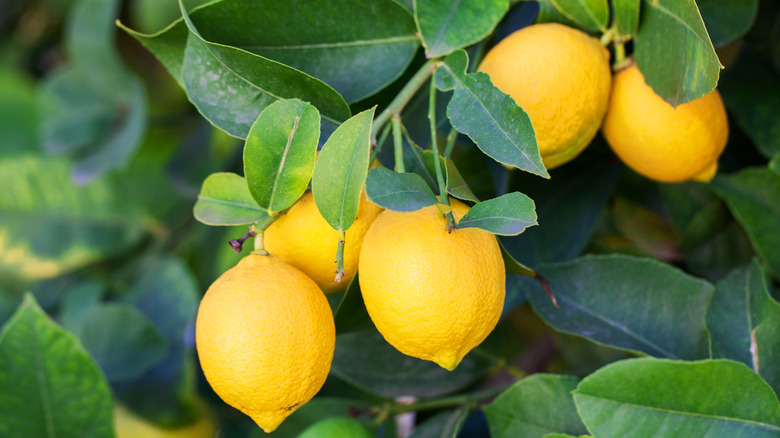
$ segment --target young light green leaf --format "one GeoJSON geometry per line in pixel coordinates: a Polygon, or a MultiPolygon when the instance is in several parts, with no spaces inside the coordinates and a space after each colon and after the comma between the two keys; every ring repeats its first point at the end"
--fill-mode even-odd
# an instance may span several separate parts
{"type": "Polygon", "coordinates": [[[415,211],[427,206],[435,204],[439,202],[435,195],[421,176],[413,173],[398,173],[383,167],[376,167],[369,172],[366,180],[365,189],[367,198],[372,202],[387,210],[406,212],[415,211]]]}
{"type": "Polygon", "coordinates": [[[579,379],[573,376],[546,374],[535,374],[517,382],[499,396],[490,404],[483,408],[490,428],[490,436],[494,438],[537,438],[551,432],[564,432],[574,434],[588,433],[578,416],[571,393],[577,386],[579,379]]]}
{"type": "Polygon", "coordinates": [[[555,7],[565,16],[586,29],[592,31],[605,31],[609,20],[609,8],[607,0],[551,0],[555,7]]]}
{"type": "Polygon", "coordinates": [[[696,3],[700,11],[704,21],[709,35],[715,47],[720,47],[742,36],[752,27],[758,12],[758,0],[697,0],[696,3]]]}
{"type": "Polygon", "coordinates": [[[635,39],[635,55],[636,61],[647,83],[658,95],[674,106],[695,100],[712,91],[717,85],[721,66],[698,9],[694,0],[645,0],[641,25],[635,39]]]}
{"type": "Polygon", "coordinates": [[[439,89],[445,91],[455,89],[454,94],[447,107],[447,114],[453,126],[459,131],[469,136],[485,154],[499,162],[516,167],[546,178],[549,176],[542,162],[531,120],[522,108],[510,97],[502,92],[492,84],[488,75],[481,72],[467,75],[468,56],[464,50],[458,50],[449,55],[435,73],[435,83],[439,89]]]}
{"type": "Polygon", "coordinates": [[[111,391],[101,371],[79,343],[77,339],[57,325],[42,310],[31,295],[27,295],[15,314],[4,327],[0,336],[0,399],[0,436],[11,438],[44,437],[48,436],[98,438],[113,436],[113,405],[111,391]]]}
{"type": "Polygon", "coordinates": [[[618,37],[623,38],[635,36],[638,30],[640,13],[640,6],[641,0],[613,0],[613,20],[616,27],[618,37]]]}
{"type": "Polygon", "coordinates": [[[313,106],[296,99],[278,101],[265,108],[253,125],[247,138],[244,150],[244,172],[249,190],[255,201],[272,215],[287,209],[304,193],[312,176],[320,132],[320,120],[319,113],[313,106]]]}
{"type": "Polygon", "coordinates": [[[749,265],[734,271],[717,283],[710,307],[707,312],[707,323],[711,338],[711,347],[712,357],[732,359],[746,364],[762,377],[776,392],[780,393],[780,349],[780,337],[776,336],[780,331],[780,304],[770,296],[764,275],[755,260],[749,265]]]}
{"type": "Polygon", "coordinates": [[[420,32],[428,57],[436,57],[448,54],[454,50],[467,46],[481,40],[489,35],[508,10],[508,2],[504,0],[463,0],[456,2],[437,0],[414,0],[415,21],[420,32]]]}
{"type": "Polygon", "coordinates": [[[339,126],[326,142],[319,154],[315,166],[312,181],[312,191],[315,204],[325,220],[337,231],[346,231],[356,219],[361,194],[368,170],[369,163],[371,126],[375,107],[354,116],[339,126]]]}
{"type": "Polygon", "coordinates": [[[593,436],[608,438],[622,438],[626,436],[641,438],[683,436],[690,438],[775,437],[780,433],[780,405],[776,395],[761,378],[743,364],[727,360],[708,360],[697,362],[684,362],[646,358],[623,360],[609,365],[583,379],[573,394],[578,413],[593,436]]]}
{"type": "Polygon", "coordinates": [[[242,177],[232,173],[225,172],[211,174],[204,181],[199,195],[194,207],[194,215],[197,220],[208,225],[241,225],[254,223],[268,218],[269,214],[259,206],[251,196],[246,180],[242,177]]]}
{"type": "Polygon", "coordinates": [[[537,225],[537,219],[534,202],[524,194],[517,191],[475,204],[460,220],[455,227],[456,229],[473,228],[479,228],[498,235],[518,235],[531,226],[537,225]]]}
{"type": "Polygon", "coordinates": [[[543,292],[537,281],[521,279],[528,298],[536,312],[550,325],[557,330],[581,336],[601,344],[658,357],[693,360],[709,357],[708,336],[705,325],[706,310],[714,289],[711,284],[688,275],[678,269],[652,259],[618,255],[599,256],[587,255],[566,263],[539,266],[536,270],[547,279],[560,307],[556,308],[543,292]]]}

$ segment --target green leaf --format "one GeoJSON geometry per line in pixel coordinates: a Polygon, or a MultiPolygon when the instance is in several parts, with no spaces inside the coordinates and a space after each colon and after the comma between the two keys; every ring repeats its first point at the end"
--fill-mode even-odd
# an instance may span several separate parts
{"type": "Polygon", "coordinates": [[[503,164],[510,165],[546,178],[549,176],[541,160],[535,135],[530,119],[523,109],[518,106],[512,98],[502,92],[492,84],[488,75],[482,72],[467,74],[468,56],[464,50],[458,50],[449,55],[435,73],[435,84],[441,91],[456,90],[447,107],[447,114],[453,126],[460,132],[469,136],[485,154],[503,164]]]}
{"type": "Polygon", "coordinates": [[[479,202],[479,200],[468,185],[453,161],[450,157],[443,160],[445,164],[443,168],[445,171],[447,176],[446,181],[447,192],[451,195],[462,200],[474,202],[479,202]]]}
{"type": "Polygon", "coordinates": [[[0,276],[10,278],[32,279],[49,278],[123,252],[137,243],[153,225],[143,208],[133,202],[134,187],[123,185],[121,180],[103,177],[84,187],[74,186],[70,179],[71,168],[66,161],[59,159],[48,159],[27,155],[0,160],[0,224],[0,276]]]}
{"type": "Polygon", "coordinates": [[[415,211],[427,206],[436,204],[439,202],[435,195],[421,176],[413,173],[398,173],[383,167],[376,167],[369,172],[366,181],[366,195],[369,200],[383,208],[395,211],[406,212],[415,211]]]}
{"type": "Polygon", "coordinates": [[[435,438],[456,437],[462,423],[468,414],[467,410],[462,407],[455,410],[441,412],[426,420],[420,424],[416,425],[412,434],[407,438],[435,438]]]}
{"type": "Polygon", "coordinates": [[[526,295],[537,313],[549,324],[557,330],[581,336],[605,345],[658,357],[692,360],[709,357],[708,336],[705,325],[706,310],[713,291],[712,285],[656,260],[619,255],[598,256],[588,255],[567,263],[540,266],[537,271],[548,280],[560,306],[555,308],[535,280],[524,280],[526,295]]]}
{"type": "Polygon", "coordinates": [[[0,155],[4,156],[38,150],[39,146],[40,115],[39,92],[33,81],[24,75],[12,69],[2,67],[0,71],[0,146],[0,155]]]}
{"type": "Polygon", "coordinates": [[[41,309],[31,295],[27,295],[22,304],[0,334],[0,399],[0,436],[11,438],[48,437],[55,436],[65,438],[101,438],[113,436],[113,405],[111,392],[100,370],[75,338],[54,323],[41,309]]]}
{"type": "Polygon", "coordinates": [[[337,333],[341,334],[367,330],[373,330],[374,326],[366,309],[360,289],[358,277],[359,277],[359,272],[354,276],[339,303],[334,314],[334,319],[337,333]]]}
{"type": "Polygon", "coordinates": [[[770,296],[764,274],[755,261],[749,265],[734,271],[717,283],[707,315],[708,328],[711,335],[711,347],[712,357],[732,359],[746,364],[762,377],[780,395],[780,336],[780,304],[770,296]]]}
{"type": "Polygon", "coordinates": [[[744,35],[752,26],[758,12],[758,0],[695,0],[700,11],[710,37],[715,47],[720,47],[744,35]]]}
{"type": "Polygon", "coordinates": [[[641,25],[635,39],[635,55],[636,61],[648,85],[661,97],[674,106],[692,101],[706,95],[716,87],[721,66],[694,0],[644,0],[641,25]]]}
{"type": "Polygon", "coordinates": [[[415,19],[429,58],[446,55],[455,50],[477,42],[489,35],[508,10],[508,2],[504,0],[462,0],[455,2],[436,0],[414,0],[415,19]]]}
{"type": "Polygon", "coordinates": [[[586,29],[592,31],[605,31],[609,20],[609,7],[606,0],[551,0],[554,6],[565,16],[586,29]]]}
{"type": "Polygon", "coordinates": [[[326,221],[337,231],[346,231],[353,223],[357,215],[360,197],[367,174],[369,163],[371,126],[375,107],[354,116],[339,126],[322,147],[316,162],[312,182],[312,193],[318,209],[326,221]]]}
{"type": "MultiPolygon", "coordinates": [[[[578,437],[572,435],[561,433],[551,433],[544,435],[544,437],[542,438],[578,438],[578,437]]],[[[589,435],[580,435],[579,438],[587,438],[591,436],[589,435]]]]}
{"type": "Polygon", "coordinates": [[[517,192],[513,192],[495,198],[478,203],[470,208],[454,228],[479,228],[494,234],[503,235],[518,235],[531,226],[538,225],[534,202],[524,194],[517,192]]]}
{"type": "Polygon", "coordinates": [[[246,140],[244,151],[244,171],[249,190],[255,201],[272,215],[287,209],[305,192],[312,176],[320,133],[320,120],[319,113],[313,106],[296,99],[278,101],[265,108],[253,125],[246,140]]]}
{"type": "MultiPolygon", "coordinates": [[[[187,26],[182,18],[160,31],[152,34],[145,34],[131,29],[125,26],[121,22],[117,22],[117,26],[134,38],[156,56],[163,65],[182,88],[185,89],[185,84],[182,78],[182,68],[184,61],[184,53],[189,33],[187,26]]],[[[193,17],[197,18],[199,10],[193,11],[193,17]]]]}
{"type": "MultiPolygon", "coordinates": [[[[454,162],[451,158],[445,158],[439,155],[440,162],[445,182],[447,193],[459,199],[476,203],[480,201],[479,200],[464,179],[454,162]]],[[[434,153],[430,150],[422,150],[417,144],[410,147],[415,159],[414,166],[407,166],[407,171],[413,171],[422,177],[427,185],[434,191],[438,191],[438,184],[435,178],[435,170],[434,153]]]]}
{"type": "Polygon", "coordinates": [[[637,438],[669,436],[684,436],[690,438],[776,437],[780,432],[780,403],[768,385],[743,364],[726,360],[709,360],[691,363],[647,358],[625,360],[609,365],[585,378],[574,392],[574,400],[581,418],[593,435],[602,438],[633,436],[637,438]]]}
{"type": "Polygon", "coordinates": [[[780,278],[780,235],[777,231],[777,225],[780,221],[780,175],[774,173],[765,167],[747,168],[735,174],[716,177],[711,185],[719,196],[724,199],[732,213],[745,230],[754,249],[766,263],[770,270],[776,277],[780,278]]]}
{"type": "Polygon", "coordinates": [[[613,19],[616,26],[618,37],[632,37],[636,35],[638,29],[640,13],[640,6],[641,0],[613,0],[613,19]]]}
{"type": "Polygon", "coordinates": [[[500,395],[490,404],[483,408],[490,428],[490,436],[494,438],[537,438],[553,432],[564,432],[574,434],[583,434],[587,431],[578,416],[571,393],[577,386],[579,379],[573,376],[567,376],[547,374],[535,374],[519,381],[500,395]]]}
{"type": "Polygon", "coordinates": [[[239,225],[255,223],[269,218],[268,213],[259,206],[252,197],[245,179],[233,173],[224,172],[211,174],[204,181],[193,211],[196,219],[201,222],[208,225],[239,225]]]}
{"type": "MultiPolygon", "coordinates": [[[[368,409],[372,405],[364,400],[330,397],[316,397],[298,409],[283,422],[273,433],[272,437],[277,438],[295,438],[310,425],[326,418],[342,416],[352,416],[355,409],[368,409]]],[[[261,429],[254,427],[255,432],[251,437],[258,438],[268,436],[261,429]]]]}
{"type": "Polygon", "coordinates": [[[780,151],[778,154],[773,157],[768,166],[770,170],[771,170],[775,173],[779,175],[780,175],[780,151]]]}
{"type": "Polygon", "coordinates": [[[539,8],[539,13],[533,23],[539,23],[554,22],[563,24],[572,27],[576,27],[577,25],[559,11],[557,7],[552,2],[552,0],[538,0],[539,8]]]}

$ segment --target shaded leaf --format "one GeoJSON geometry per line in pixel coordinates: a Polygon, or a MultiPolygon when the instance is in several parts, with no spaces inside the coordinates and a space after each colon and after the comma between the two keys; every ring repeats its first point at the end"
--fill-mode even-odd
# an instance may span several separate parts
{"type": "Polygon", "coordinates": [[[771,170],[775,173],[779,175],[780,175],[780,153],[778,153],[770,162],[768,167],[771,170]]]}
{"type": "Polygon", "coordinates": [[[495,198],[478,203],[470,208],[454,228],[479,228],[498,235],[516,235],[521,233],[528,227],[537,225],[534,201],[523,194],[518,192],[513,192],[495,198]]]}
{"type": "MultiPolygon", "coordinates": [[[[353,414],[355,409],[366,409],[371,407],[371,404],[363,400],[331,397],[315,397],[293,413],[274,431],[272,436],[275,438],[295,438],[310,425],[327,418],[350,416],[353,414]]],[[[255,433],[250,436],[256,438],[267,436],[260,428],[254,428],[255,433]]]]}
{"type": "Polygon", "coordinates": [[[617,32],[620,37],[633,37],[637,32],[639,24],[640,12],[640,6],[641,0],[613,0],[613,19],[617,32]]]}
{"type": "Polygon", "coordinates": [[[720,47],[738,38],[746,33],[752,26],[755,20],[758,10],[758,0],[695,0],[700,11],[710,37],[715,47],[720,47]]]}
{"type": "Polygon", "coordinates": [[[479,200],[468,185],[452,159],[448,158],[444,160],[445,164],[444,169],[446,172],[447,177],[446,182],[447,192],[451,195],[462,200],[475,202],[479,202],[479,200]]]}
{"type": "Polygon", "coordinates": [[[268,213],[256,204],[250,193],[245,179],[233,173],[224,172],[209,175],[204,182],[193,211],[196,219],[201,222],[208,225],[239,225],[255,223],[269,218],[268,213]]]}
{"type": "Polygon", "coordinates": [[[428,57],[436,57],[448,54],[456,49],[464,47],[479,41],[489,35],[507,11],[509,5],[506,0],[461,0],[457,2],[453,2],[438,0],[414,0],[415,17],[428,57]]]}
{"type": "Polygon", "coordinates": [[[554,6],[565,16],[586,29],[592,31],[605,30],[609,20],[609,7],[606,0],[551,0],[554,6]]]}
{"type": "Polygon", "coordinates": [[[359,284],[359,272],[354,276],[339,303],[334,314],[334,319],[337,333],[341,334],[374,329],[374,325],[369,316],[364,303],[359,284]]]}
{"type": "Polygon", "coordinates": [[[453,437],[457,436],[456,426],[462,421],[467,413],[463,408],[452,411],[447,411],[441,412],[428,419],[416,426],[409,438],[436,438],[453,437]]]}
{"type": "Polygon", "coordinates": [[[38,150],[39,146],[40,110],[38,90],[31,79],[12,69],[0,68],[0,146],[0,155],[4,156],[38,150]]]}
{"type": "Polygon", "coordinates": [[[679,249],[679,237],[673,227],[657,213],[639,204],[619,196],[615,200],[611,210],[616,229],[637,248],[658,259],[670,261],[682,259],[679,249]]]}
{"type": "Polygon", "coordinates": [[[407,212],[414,211],[439,202],[435,195],[421,176],[413,173],[398,173],[383,167],[376,167],[369,172],[366,181],[366,195],[369,200],[383,208],[395,211],[407,212]]]}

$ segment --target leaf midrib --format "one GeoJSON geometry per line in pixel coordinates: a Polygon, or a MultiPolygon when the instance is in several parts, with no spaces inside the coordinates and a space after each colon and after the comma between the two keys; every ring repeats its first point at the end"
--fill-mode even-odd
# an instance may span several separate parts
{"type": "Polygon", "coordinates": [[[414,35],[401,36],[367,40],[357,40],[340,42],[326,43],[280,45],[266,46],[268,45],[245,45],[235,46],[251,53],[258,51],[285,51],[308,50],[322,50],[353,47],[360,47],[378,45],[385,45],[406,43],[411,41],[416,42],[418,38],[414,35]]]}

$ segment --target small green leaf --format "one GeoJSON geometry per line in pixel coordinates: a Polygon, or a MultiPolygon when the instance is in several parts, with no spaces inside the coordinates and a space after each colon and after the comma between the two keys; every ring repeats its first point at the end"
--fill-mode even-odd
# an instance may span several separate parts
{"type": "Polygon", "coordinates": [[[742,36],[752,27],[758,12],[758,0],[696,0],[697,5],[705,22],[708,33],[715,47],[720,47],[742,36]]]}
{"type": "Polygon", "coordinates": [[[498,235],[517,235],[521,233],[527,228],[538,224],[534,202],[524,194],[517,192],[513,192],[488,200],[479,203],[470,208],[468,212],[461,218],[455,228],[459,229],[468,228],[479,228],[498,235]]]}
{"type": "Polygon", "coordinates": [[[354,116],[339,126],[326,142],[319,154],[315,166],[312,181],[312,193],[318,209],[326,221],[337,231],[346,231],[356,219],[361,194],[368,170],[369,163],[371,126],[375,107],[354,116]]]}
{"type": "Polygon", "coordinates": [[[726,360],[708,360],[697,362],[680,362],[647,358],[623,360],[607,366],[583,379],[572,395],[582,420],[594,436],[606,438],[629,436],[639,438],[683,436],[689,438],[776,437],[780,432],[780,403],[768,385],[743,364],[726,360]]]}
{"type": "Polygon", "coordinates": [[[550,178],[542,162],[531,120],[522,108],[510,97],[502,92],[492,84],[488,75],[481,72],[467,75],[468,56],[464,50],[458,50],[449,55],[435,73],[435,84],[441,91],[456,90],[447,107],[447,114],[453,126],[459,131],[469,136],[485,154],[501,163],[516,167],[543,177],[550,178]]]}
{"type": "Polygon", "coordinates": [[[614,23],[616,26],[618,36],[622,38],[635,36],[638,29],[640,14],[640,6],[641,0],[613,0],[614,23]]]}
{"type": "Polygon", "coordinates": [[[504,261],[505,269],[507,274],[512,274],[525,276],[531,278],[535,278],[536,274],[534,271],[516,260],[506,249],[503,243],[499,239],[499,244],[502,253],[502,257],[504,261]]]}
{"type": "Polygon", "coordinates": [[[609,7],[606,0],[551,0],[555,7],[565,16],[586,29],[592,31],[605,31],[607,25],[609,20],[609,7]]]}
{"type": "Polygon", "coordinates": [[[366,195],[370,201],[386,209],[403,212],[415,211],[427,206],[437,204],[438,200],[423,178],[413,173],[398,173],[384,167],[376,167],[369,172],[366,181],[366,195]]]}
{"type": "Polygon", "coordinates": [[[577,386],[579,379],[573,376],[546,374],[535,374],[517,382],[499,396],[490,404],[483,408],[490,428],[490,436],[494,438],[537,438],[549,433],[562,431],[573,434],[583,434],[587,431],[578,416],[571,393],[577,386]]]}
{"type": "Polygon", "coordinates": [[[453,161],[450,157],[443,160],[446,165],[442,168],[446,171],[447,176],[446,181],[447,192],[451,195],[462,200],[474,202],[479,202],[479,200],[468,185],[453,161]]]}
{"type": "Polygon", "coordinates": [[[103,438],[113,436],[113,405],[111,392],[101,371],[75,338],[52,321],[41,309],[31,295],[27,295],[22,304],[4,327],[0,336],[0,395],[0,436],[10,438],[48,437],[77,438],[103,438]]]}
{"type": "Polygon", "coordinates": [[[674,106],[695,100],[711,92],[717,84],[721,66],[694,0],[644,0],[641,25],[635,39],[635,55],[636,61],[648,85],[661,97],[674,106]]]}
{"type": "Polygon", "coordinates": [[[197,220],[208,225],[240,225],[254,223],[269,218],[268,213],[256,204],[250,193],[245,179],[233,173],[224,172],[209,175],[204,181],[194,208],[194,215],[197,220]]]}
{"type": "MultiPolygon", "coordinates": [[[[302,431],[312,424],[327,418],[335,417],[352,416],[355,410],[362,410],[371,408],[372,404],[364,400],[318,396],[305,404],[288,417],[273,433],[273,438],[297,438],[302,431]]],[[[254,428],[253,434],[249,435],[250,438],[259,438],[267,436],[260,428],[254,428]]]]}
{"type": "Polygon", "coordinates": [[[508,10],[508,2],[504,0],[463,0],[456,2],[437,0],[414,0],[415,19],[429,57],[436,57],[448,54],[454,50],[467,46],[481,40],[490,34],[501,19],[508,10]]]}
{"type": "Polygon", "coordinates": [[[278,101],[265,108],[253,125],[246,140],[244,151],[244,171],[249,190],[255,201],[272,215],[287,209],[305,192],[312,176],[320,133],[320,120],[319,113],[313,106],[296,99],[278,101]]]}

